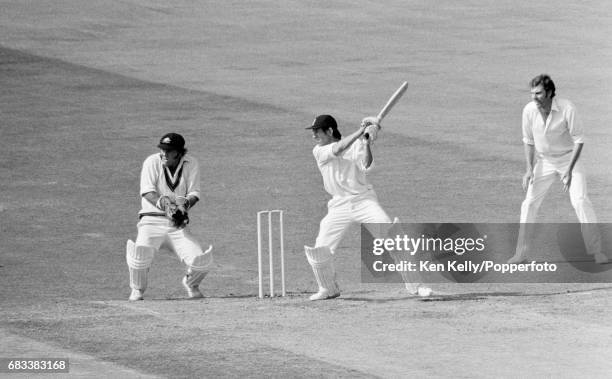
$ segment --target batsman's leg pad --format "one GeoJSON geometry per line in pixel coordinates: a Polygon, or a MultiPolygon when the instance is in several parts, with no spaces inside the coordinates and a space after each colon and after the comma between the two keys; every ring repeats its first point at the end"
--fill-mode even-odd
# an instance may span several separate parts
{"type": "Polygon", "coordinates": [[[213,255],[212,251],[214,246],[210,245],[207,250],[200,254],[194,256],[186,257],[184,261],[190,270],[197,271],[208,272],[209,268],[213,263],[213,255]]]}
{"type": "MultiPolygon", "coordinates": [[[[424,296],[420,293],[425,290],[430,291],[432,290],[422,285],[420,276],[417,272],[407,271],[401,270],[403,271],[399,271],[405,286],[406,290],[411,294],[419,294],[419,296],[424,296]]],[[[400,263],[404,260],[405,256],[402,252],[394,251],[390,251],[389,254],[393,260],[396,264],[400,263]]]]}
{"type": "MultiPolygon", "coordinates": [[[[405,286],[406,290],[411,294],[415,294],[421,296],[429,296],[432,292],[430,288],[424,286],[420,283],[421,279],[417,272],[405,271],[399,271],[405,286]]],[[[401,261],[405,259],[405,255],[401,252],[394,250],[388,252],[395,263],[401,263],[401,261]]],[[[389,232],[393,231],[395,226],[399,225],[400,221],[398,217],[393,218],[393,224],[389,232]]]]}
{"type": "Polygon", "coordinates": [[[312,248],[312,247],[305,246],[305,254],[309,263],[311,266],[316,280],[319,287],[319,292],[312,296],[321,299],[333,297],[336,297],[341,293],[336,282],[336,275],[333,258],[334,258],[329,247],[324,246],[312,248]]]}

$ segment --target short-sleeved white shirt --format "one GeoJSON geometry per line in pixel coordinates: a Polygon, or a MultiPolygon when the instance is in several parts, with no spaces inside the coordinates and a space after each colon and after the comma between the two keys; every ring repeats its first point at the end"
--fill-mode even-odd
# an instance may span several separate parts
{"type": "Polygon", "coordinates": [[[547,156],[559,156],[572,151],[575,143],[584,143],[584,137],[582,124],[577,116],[576,108],[569,100],[553,98],[551,109],[546,121],[544,121],[536,104],[533,100],[524,107],[522,115],[522,123],[523,141],[525,144],[534,145],[537,152],[542,155],[547,156]]]}
{"type": "MultiPolygon", "coordinates": [[[[163,166],[160,153],[150,155],[145,159],[142,168],[140,180],[140,192],[141,196],[147,193],[154,192],[161,196],[168,196],[171,200],[175,200],[179,196],[194,196],[200,199],[200,182],[199,163],[195,158],[188,155],[182,157],[173,176],[169,169],[163,166]]],[[[160,210],[143,197],[141,200],[142,208],[139,213],[160,213],[160,210]]]]}
{"type": "Polygon", "coordinates": [[[352,144],[348,149],[338,156],[333,155],[333,148],[338,142],[331,143],[324,146],[316,145],[313,149],[313,153],[324,182],[324,187],[327,192],[334,197],[340,197],[356,195],[364,193],[372,189],[371,184],[367,181],[366,174],[371,167],[366,168],[364,163],[365,151],[366,147],[365,142],[360,139],[352,144]]]}

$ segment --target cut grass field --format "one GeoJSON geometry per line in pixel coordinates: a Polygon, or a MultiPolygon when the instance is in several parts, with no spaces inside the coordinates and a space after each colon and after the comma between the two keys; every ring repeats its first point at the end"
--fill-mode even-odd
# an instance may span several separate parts
{"type": "MultiPolygon", "coordinates": [[[[521,105],[528,100],[527,79],[548,69],[562,92],[578,104],[591,140],[585,147],[591,197],[603,222],[612,219],[609,166],[610,72],[602,63],[612,53],[607,39],[611,15],[604,2],[587,2],[581,6],[566,4],[564,16],[540,21],[542,5],[501,2],[495,7],[478,1],[442,2],[439,7],[398,2],[381,11],[365,1],[356,7],[341,3],[309,7],[297,2],[285,7],[262,1],[245,10],[240,2],[199,8],[181,0],[172,6],[156,1],[98,2],[94,5],[65,1],[36,6],[29,2],[2,1],[0,36],[1,165],[0,327],[5,344],[0,357],[70,355],[74,376],[234,377],[239,376],[280,377],[401,377],[575,376],[604,377],[612,370],[609,354],[610,284],[470,285],[443,284],[436,287],[449,295],[425,301],[409,298],[399,285],[367,285],[360,283],[358,227],[351,229],[336,256],[343,296],[335,301],[311,304],[304,300],[316,288],[302,246],[314,241],[327,199],[311,153],[312,141],[306,127],[317,112],[336,114],[343,132],[349,133],[364,115],[374,114],[402,80],[410,81],[409,91],[389,116],[374,150],[378,168],[371,177],[384,209],[406,222],[516,222],[523,194],[519,186],[524,163],[518,130],[521,105]],[[203,199],[192,213],[192,230],[203,243],[215,245],[216,267],[203,284],[204,301],[186,301],[179,281],[184,269],[170,252],[158,252],[151,271],[151,284],[143,303],[128,303],[128,278],[124,255],[125,240],[135,237],[140,166],[167,130],[185,135],[188,149],[201,162],[203,199]],[[256,211],[270,208],[286,209],[288,299],[256,300],[256,211]],[[577,51],[554,60],[556,47],[569,45],[577,51]]],[[[540,221],[568,222],[576,220],[566,195],[557,187],[543,205],[540,221]]]]}

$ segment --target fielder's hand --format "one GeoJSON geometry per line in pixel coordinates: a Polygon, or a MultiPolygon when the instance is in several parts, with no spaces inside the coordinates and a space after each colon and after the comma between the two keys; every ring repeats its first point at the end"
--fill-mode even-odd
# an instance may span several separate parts
{"type": "Polygon", "coordinates": [[[522,187],[524,191],[527,191],[528,187],[533,183],[533,177],[534,179],[533,171],[528,171],[524,174],[522,182],[522,187]]]}
{"type": "Polygon", "coordinates": [[[571,185],[572,179],[572,172],[570,171],[568,171],[562,176],[561,180],[564,186],[563,188],[564,192],[567,192],[569,189],[571,185]]]}

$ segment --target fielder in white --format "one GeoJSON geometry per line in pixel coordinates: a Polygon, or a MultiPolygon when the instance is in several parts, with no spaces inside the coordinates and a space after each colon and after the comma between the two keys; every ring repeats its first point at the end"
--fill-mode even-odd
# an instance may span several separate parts
{"type": "Polygon", "coordinates": [[[149,156],[143,163],[140,180],[140,190],[142,207],[139,213],[138,234],[135,243],[128,240],[126,258],[130,273],[131,301],[142,300],[148,281],[148,273],[155,254],[163,244],[173,250],[187,267],[187,272],[182,282],[187,292],[189,298],[203,298],[198,286],[206,275],[212,263],[212,245],[205,252],[189,232],[187,212],[200,200],[200,177],[198,160],[187,154],[184,137],[175,133],[168,133],[162,137],[158,145],[160,152],[149,156]]]}
{"type": "Polygon", "coordinates": [[[531,79],[531,92],[532,100],[524,107],[522,115],[522,130],[526,162],[526,172],[523,178],[523,189],[527,191],[521,207],[520,221],[521,225],[515,255],[507,262],[519,263],[527,259],[530,243],[533,239],[533,229],[528,225],[535,222],[538,210],[546,194],[553,182],[559,178],[563,184],[565,191],[569,191],[570,201],[582,226],[582,232],[588,254],[593,255],[597,263],[605,263],[609,260],[601,250],[601,237],[597,222],[597,217],[592,204],[588,197],[585,170],[579,159],[584,143],[584,136],[582,124],[578,118],[575,106],[568,100],[555,98],[555,84],[548,75],[543,74],[531,79]]]}
{"type": "MultiPolygon", "coordinates": [[[[341,294],[337,283],[333,259],[337,247],[348,228],[354,223],[369,223],[390,224],[391,220],[379,204],[372,186],[366,178],[366,173],[370,170],[373,160],[371,142],[376,139],[380,126],[376,117],[368,117],[363,120],[358,130],[343,139],[334,118],[329,115],[321,115],[316,117],[312,125],[305,129],[312,129],[313,137],[317,144],[313,149],[313,154],[323,178],[324,188],[332,197],[328,204],[328,214],[321,220],[319,232],[314,247],[305,246],[305,254],[312,269],[319,288],[317,293],[311,296],[309,300],[321,300],[335,298],[341,294]],[[364,136],[365,132],[369,134],[368,140],[364,136]]],[[[431,294],[431,289],[412,283],[409,276],[404,279],[407,288],[411,293],[427,296],[431,294]]]]}

